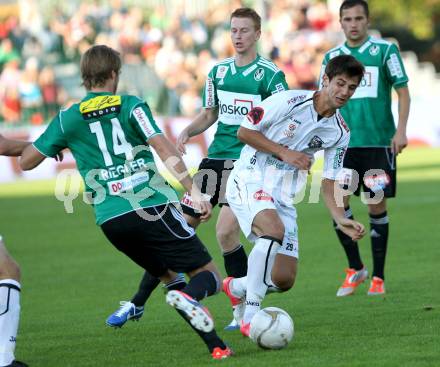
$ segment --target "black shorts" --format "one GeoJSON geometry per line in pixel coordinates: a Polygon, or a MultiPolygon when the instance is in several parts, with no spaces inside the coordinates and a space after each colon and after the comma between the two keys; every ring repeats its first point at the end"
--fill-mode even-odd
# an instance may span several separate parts
{"type": "Polygon", "coordinates": [[[105,235],[114,246],[155,277],[163,276],[168,269],[180,273],[187,273],[208,264],[212,259],[207,250],[194,231],[186,222],[182,215],[172,204],[157,206],[127,213],[103,223],[101,228],[105,235]]]}
{"type": "Polygon", "coordinates": [[[362,186],[365,192],[370,194],[371,199],[381,190],[384,192],[384,197],[390,198],[395,197],[396,191],[396,158],[389,147],[382,147],[378,148],[348,148],[344,160],[344,169],[353,170],[357,172],[357,179],[354,171],[345,171],[344,176],[344,181],[355,195],[359,196],[361,187],[362,186]]]}
{"type": "MultiPolygon", "coordinates": [[[[227,181],[233,166],[234,160],[228,160],[204,158],[199,165],[198,171],[193,178],[194,181],[203,193],[210,195],[212,197],[210,201],[213,208],[218,204],[219,206],[228,205],[225,197],[225,193],[227,181]]],[[[191,197],[189,193],[185,193],[181,201],[182,209],[184,213],[196,218],[200,216],[200,214],[195,212],[192,205],[191,197]]]]}

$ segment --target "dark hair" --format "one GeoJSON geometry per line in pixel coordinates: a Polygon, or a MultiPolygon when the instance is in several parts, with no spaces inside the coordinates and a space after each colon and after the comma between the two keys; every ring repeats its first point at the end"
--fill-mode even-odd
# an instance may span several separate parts
{"type": "Polygon", "coordinates": [[[341,5],[339,11],[340,19],[342,16],[342,12],[343,10],[351,8],[358,5],[361,5],[364,9],[366,17],[369,18],[369,10],[368,3],[364,0],[345,0],[341,5]]]}
{"type": "Polygon", "coordinates": [[[121,68],[121,60],[119,52],[105,45],[97,45],[88,49],[81,58],[80,67],[83,84],[88,91],[94,87],[103,86],[108,79],[110,79],[113,71],[118,74],[121,68]]]}
{"type": "Polygon", "coordinates": [[[260,31],[261,29],[261,18],[256,11],[250,8],[238,8],[232,13],[230,17],[230,21],[232,21],[232,18],[249,18],[253,20],[255,29],[256,31],[260,31]]]}
{"type": "Polygon", "coordinates": [[[359,79],[358,85],[360,83],[363,77],[365,70],[363,64],[359,62],[356,58],[350,55],[340,55],[331,59],[326,66],[325,73],[331,81],[335,76],[345,74],[350,77],[358,77],[359,79]]]}

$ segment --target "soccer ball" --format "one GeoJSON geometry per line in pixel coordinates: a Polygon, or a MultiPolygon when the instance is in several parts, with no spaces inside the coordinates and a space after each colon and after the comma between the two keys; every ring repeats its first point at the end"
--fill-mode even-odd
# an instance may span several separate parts
{"type": "Polygon", "coordinates": [[[292,319],[286,311],[276,307],[268,307],[259,311],[252,319],[250,325],[250,338],[259,346],[264,349],[281,349],[287,346],[288,343],[292,340],[294,333],[294,324],[292,319]]]}

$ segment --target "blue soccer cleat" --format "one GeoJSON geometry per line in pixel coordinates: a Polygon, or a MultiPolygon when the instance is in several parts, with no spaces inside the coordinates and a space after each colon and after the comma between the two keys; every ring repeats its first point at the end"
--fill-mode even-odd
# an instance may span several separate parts
{"type": "Polygon", "coordinates": [[[121,301],[120,303],[121,307],[115,312],[107,318],[106,323],[109,326],[117,328],[121,328],[128,320],[137,321],[141,318],[144,312],[144,307],[139,307],[135,306],[132,302],[121,301]]]}
{"type": "Polygon", "coordinates": [[[224,328],[224,330],[229,331],[239,330],[240,328],[240,326],[238,322],[237,322],[234,317],[231,322],[224,328]]]}

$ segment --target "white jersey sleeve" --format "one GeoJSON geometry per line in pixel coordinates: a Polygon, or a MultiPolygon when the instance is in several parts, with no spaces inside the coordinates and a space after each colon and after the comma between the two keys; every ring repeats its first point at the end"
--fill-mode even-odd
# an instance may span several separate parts
{"type": "MultiPolygon", "coordinates": [[[[340,139],[332,146],[328,148],[324,149],[324,157],[323,178],[331,179],[332,180],[336,180],[341,173],[343,166],[344,157],[347,150],[350,138],[350,134],[348,129],[345,130],[343,125],[343,133],[340,139]]],[[[337,119],[338,123],[344,124],[342,118],[338,112],[336,113],[341,120],[337,119]]]]}

